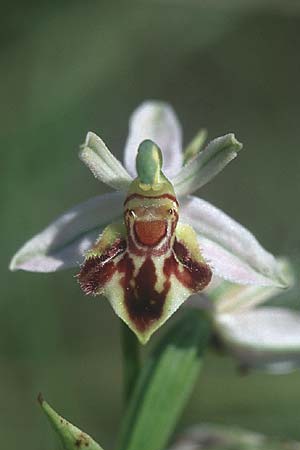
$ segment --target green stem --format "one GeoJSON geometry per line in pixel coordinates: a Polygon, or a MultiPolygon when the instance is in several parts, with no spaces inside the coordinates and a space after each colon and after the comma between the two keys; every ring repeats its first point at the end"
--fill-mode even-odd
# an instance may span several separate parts
{"type": "Polygon", "coordinates": [[[121,322],[121,340],[123,360],[123,375],[124,379],[123,383],[124,397],[124,402],[126,406],[130,398],[132,393],[137,379],[140,368],[139,348],[139,344],[137,339],[133,332],[129,328],[124,322],[121,322]]]}

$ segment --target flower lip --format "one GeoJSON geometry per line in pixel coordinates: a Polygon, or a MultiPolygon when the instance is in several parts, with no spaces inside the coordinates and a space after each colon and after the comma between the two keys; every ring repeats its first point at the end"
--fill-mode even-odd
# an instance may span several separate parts
{"type": "Polygon", "coordinates": [[[154,246],[160,243],[161,240],[166,236],[167,232],[167,220],[137,220],[134,225],[134,229],[135,237],[140,244],[147,246],[154,246]]]}

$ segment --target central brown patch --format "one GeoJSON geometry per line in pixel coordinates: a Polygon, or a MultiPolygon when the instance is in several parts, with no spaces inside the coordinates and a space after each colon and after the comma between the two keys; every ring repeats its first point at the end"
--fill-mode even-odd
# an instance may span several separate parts
{"type": "Polygon", "coordinates": [[[166,281],[162,292],[158,293],[155,289],[155,285],[157,278],[154,264],[151,258],[147,258],[141,267],[135,279],[133,279],[134,266],[132,260],[126,253],[118,265],[117,269],[125,274],[120,281],[124,292],[126,309],[131,319],[135,324],[136,328],[141,331],[145,331],[150,325],[161,317],[167,293],[168,293],[170,286],[169,280],[166,281]]]}
{"type": "Polygon", "coordinates": [[[134,223],[134,230],[136,238],[142,245],[148,246],[152,246],[156,245],[165,237],[167,230],[167,222],[164,220],[142,221],[140,220],[134,223]]]}

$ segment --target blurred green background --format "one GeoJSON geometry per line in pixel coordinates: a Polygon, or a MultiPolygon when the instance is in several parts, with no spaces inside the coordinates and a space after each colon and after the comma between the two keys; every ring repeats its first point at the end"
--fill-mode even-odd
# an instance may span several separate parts
{"type": "MultiPolygon", "coordinates": [[[[76,155],[88,129],[97,132],[120,159],[125,141],[129,114],[144,99],[164,99],[174,106],[184,127],[185,143],[203,126],[208,127],[210,139],[233,130],[246,148],[229,167],[201,191],[202,196],[226,211],[254,232],[267,248],[276,254],[288,254],[297,259],[299,249],[300,97],[300,6],[298,1],[238,1],[156,0],[133,2],[83,2],[60,1],[2,3],[0,65],[1,113],[1,282],[2,292],[0,306],[0,448],[40,450],[51,450],[59,447],[35,401],[40,390],[54,407],[73,422],[96,437],[106,449],[111,449],[122,414],[121,395],[121,367],[119,343],[119,323],[104,299],[85,299],[70,271],[52,274],[9,273],[7,267],[10,258],[20,245],[68,207],[108,189],[95,180],[76,155]]],[[[231,359],[209,355],[206,367],[180,425],[208,421],[241,425],[259,431],[299,439],[300,382],[299,373],[277,376],[263,374],[239,375],[231,359]]]]}

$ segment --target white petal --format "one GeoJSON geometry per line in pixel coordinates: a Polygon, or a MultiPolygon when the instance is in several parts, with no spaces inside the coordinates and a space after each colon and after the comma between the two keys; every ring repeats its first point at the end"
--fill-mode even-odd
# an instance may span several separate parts
{"type": "MultiPolygon", "coordinates": [[[[210,298],[214,300],[214,303],[217,313],[226,313],[239,312],[251,309],[265,302],[282,294],[282,289],[275,286],[245,285],[231,283],[223,280],[222,282],[208,289],[207,294],[210,298]]],[[[288,261],[284,259],[279,259],[278,262],[290,286],[294,285],[295,280],[294,280],[292,268],[288,261]]]]}
{"type": "Polygon", "coordinates": [[[30,240],[19,250],[13,258],[10,265],[10,270],[16,270],[20,269],[28,271],[39,272],[50,272],[76,266],[82,263],[84,252],[88,250],[101,232],[103,228],[120,216],[122,212],[124,198],[123,194],[115,193],[109,193],[91,199],[70,209],[52,223],[45,229],[30,240]]]}
{"type": "Polygon", "coordinates": [[[234,283],[267,286],[282,286],[282,281],[276,276],[270,275],[265,275],[260,271],[260,267],[252,267],[244,256],[237,256],[231,251],[226,250],[223,245],[213,241],[214,240],[206,239],[201,234],[198,240],[203,256],[210,265],[216,275],[234,283]]]}
{"type": "Polygon", "coordinates": [[[104,183],[117,190],[127,190],[132,180],[131,177],[123,166],[112,154],[101,139],[97,135],[90,131],[87,135],[85,143],[79,154],[80,159],[87,165],[95,177],[104,183]]]}
{"type": "Polygon", "coordinates": [[[274,286],[245,285],[229,282],[215,275],[214,274],[211,282],[204,292],[199,295],[194,295],[184,305],[202,309],[210,309],[215,314],[225,314],[239,312],[254,308],[257,305],[265,302],[271,298],[275,297],[282,293],[282,289],[274,286]]]}
{"type": "Polygon", "coordinates": [[[300,442],[290,441],[283,439],[270,437],[257,432],[253,432],[242,428],[238,426],[219,425],[206,423],[195,425],[180,433],[177,438],[174,444],[168,450],[256,450],[299,450],[300,446],[300,442]]]}
{"type": "Polygon", "coordinates": [[[243,284],[275,285],[281,287],[286,287],[286,282],[280,266],[274,256],[265,250],[251,233],[241,225],[220,210],[209,203],[201,199],[192,196],[188,196],[182,200],[181,204],[180,215],[182,221],[191,224],[199,236],[199,241],[202,252],[206,260],[210,263],[215,274],[230,281],[243,284]]]}
{"type": "Polygon", "coordinates": [[[300,314],[296,312],[281,308],[258,308],[258,309],[239,312],[231,314],[221,314],[216,317],[215,322],[217,332],[227,346],[240,361],[242,363],[248,366],[261,367],[267,367],[271,370],[282,371],[290,370],[293,366],[300,363],[300,314]]]}
{"type": "Polygon", "coordinates": [[[176,192],[178,196],[186,195],[195,191],[207,183],[227,165],[231,161],[237,156],[237,152],[242,149],[242,144],[237,141],[234,135],[231,133],[215,139],[208,144],[207,147],[185,165],[178,174],[172,181],[176,192]]]}
{"type": "Polygon", "coordinates": [[[156,143],[162,151],[163,155],[163,171],[168,177],[172,177],[178,172],[182,165],[182,134],[180,125],[173,109],[166,103],[158,101],[146,101],[139,106],[133,113],[130,119],[129,126],[129,134],[126,142],[124,158],[124,164],[130,174],[134,177],[136,176],[136,170],[135,163],[138,146],[144,139],[150,139],[156,143]]]}
{"type": "Polygon", "coordinates": [[[241,311],[253,308],[258,305],[264,303],[271,298],[278,296],[282,291],[282,289],[272,286],[245,285],[235,284],[230,283],[231,287],[223,296],[221,295],[216,303],[216,308],[219,313],[226,313],[230,312],[241,311]]]}

